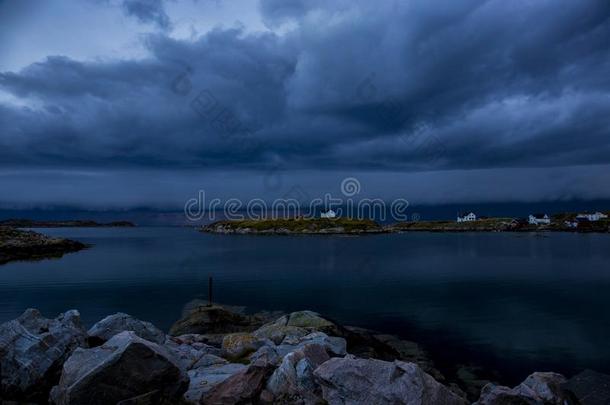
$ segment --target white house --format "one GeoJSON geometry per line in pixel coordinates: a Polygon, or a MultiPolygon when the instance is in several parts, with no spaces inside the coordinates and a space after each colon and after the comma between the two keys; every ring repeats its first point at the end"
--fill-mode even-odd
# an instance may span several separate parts
{"type": "Polygon", "coordinates": [[[576,218],[579,219],[586,219],[593,222],[598,221],[601,219],[609,218],[607,217],[609,216],[600,212],[597,212],[593,213],[579,213],[576,218]]]}
{"type": "Polygon", "coordinates": [[[326,212],[322,212],[320,216],[322,217],[320,218],[330,218],[328,219],[336,218],[336,212],[331,209],[330,209],[326,212]]]}
{"type": "Polygon", "coordinates": [[[534,225],[549,225],[550,223],[550,219],[548,215],[546,214],[530,214],[528,219],[528,223],[534,225]]]}
{"type": "Polygon", "coordinates": [[[468,212],[470,213],[462,213],[458,214],[457,218],[457,222],[469,222],[476,221],[477,217],[476,216],[473,212],[468,212]]]}

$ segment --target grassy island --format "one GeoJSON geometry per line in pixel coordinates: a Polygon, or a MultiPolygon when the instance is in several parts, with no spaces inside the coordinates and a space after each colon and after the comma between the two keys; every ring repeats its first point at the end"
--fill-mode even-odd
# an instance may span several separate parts
{"type": "Polygon", "coordinates": [[[67,253],[75,252],[86,248],[85,244],[79,242],[61,238],[55,238],[30,231],[24,231],[8,227],[0,227],[0,264],[4,264],[10,261],[21,260],[38,260],[48,258],[60,257],[67,253]]]}
{"type": "Polygon", "coordinates": [[[238,234],[353,234],[376,233],[384,232],[384,229],[377,223],[371,220],[365,219],[335,218],[333,219],[325,218],[285,218],[280,219],[256,219],[219,221],[203,227],[202,231],[211,233],[238,234]]]}

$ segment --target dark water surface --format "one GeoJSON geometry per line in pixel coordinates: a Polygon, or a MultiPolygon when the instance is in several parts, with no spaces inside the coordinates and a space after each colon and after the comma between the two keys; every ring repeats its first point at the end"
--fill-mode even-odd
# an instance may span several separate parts
{"type": "Polygon", "coordinates": [[[419,233],[357,237],[273,237],[208,235],[186,228],[137,228],[89,229],[41,229],[46,234],[72,238],[95,245],[91,249],[56,260],[12,263],[0,267],[0,322],[15,318],[27,307],[39,308],[48,317],[72,308],[79,309],[87,326],[113,312],[126,312],[166,329],[178,318],[184,305],[194,298],[207,298],[207,278],[213,275],[215,300],[222,303],[247,306],[249,310],[316,310],[342,323],[378,329],[421,342],[441,366],[471,362],[498,371],[509,380],[519,380],[533,370],[552,370],[571,374],[584,368],[610,373],[610,234],[547,234],[476,233],[468,234],[419,233]]]}

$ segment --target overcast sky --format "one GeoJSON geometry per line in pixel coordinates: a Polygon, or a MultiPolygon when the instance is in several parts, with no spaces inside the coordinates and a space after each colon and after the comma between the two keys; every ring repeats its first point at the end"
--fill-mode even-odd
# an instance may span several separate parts
{"type": "Polygon", "coordinates": [[[342,178],[355,177],[361,181],[361,195],[388,199],[400,197],[416,203],[531,201],[610,198],[610,1],[604,0],[177,0],[0,0],[0,206],[84,205],[92,207],[179,206],[202,189],[215,198],[274,198],[298,191],[312,198],[328,192],[337,194],[342,178]]]}

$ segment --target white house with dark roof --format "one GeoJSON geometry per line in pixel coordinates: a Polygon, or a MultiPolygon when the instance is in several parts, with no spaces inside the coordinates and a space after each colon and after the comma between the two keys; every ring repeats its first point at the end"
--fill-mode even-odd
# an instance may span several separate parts
{"type": "Polygon", "coordinates": [[[550,218],[547,214],[543,214],[537,213],[539,214],[530,214],[528,219],[528,223],[532,225],[549,225],[551,221],[550,222],[550,218]]]}
{"type": "Polygon", "coordinates": [[[600,212],[596,212],[594,213],[579,213],[576,218],[579,219],[588,219],[586,220],[593,222],[598,221],[601,219],[605,219],[609,216],[600,212]]]}
{"type": "Polygon", "coordinates": [[[321,213],[321,218],[327,218],[329,219],[336,218],[336,213],[334,210],[330,209],[328,211],[324,212],[321,213]]]}
{"type": "Polygon", "coordinates": [[[477,218],[476,214],[472,212],[467,212],[469,213],[459,213],[457,217],[457,221],[458,223],[463,222],[472,222],[477,220],[477,218]]]}

